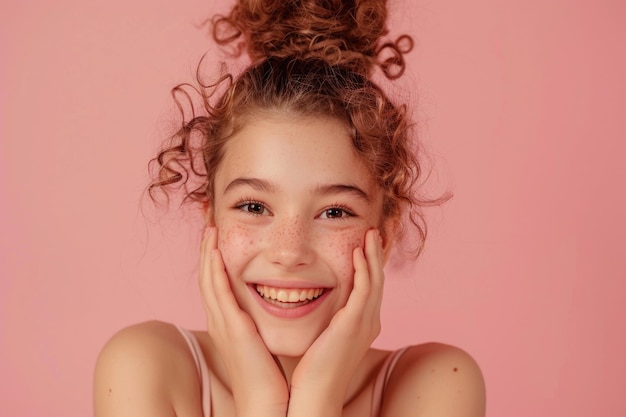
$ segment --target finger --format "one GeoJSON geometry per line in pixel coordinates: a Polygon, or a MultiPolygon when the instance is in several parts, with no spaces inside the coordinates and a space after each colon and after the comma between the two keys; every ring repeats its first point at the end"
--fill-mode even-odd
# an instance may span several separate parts
{"type": "Polygon", "coordinates": [[[348,299],[346,306],[351,306],[354,304],[364,304],[368,297],[370,290],[370,281],[367,261],[364,254],[363,248],[358,247],[353,250],[353,264],[355,272],[354,275],[354,281],[353,288],[348,299]]]}
{"type": "Polygon", "coordinates": [[[214,298],[218,306],[225,316],[227,317],[231,314],[237,314],[241,312],[232,290],[225,268],[221,254],[221,252],[217,249],[212,249],[210,254],[211,272],[214,294],[214,298]]]}
{"type": "Polygon", "coordinates": [[[384,266],[383,257],[382,238],[380,232],[374,229],[369,231],[366,236],[365,251],[368,267],[369,276],[373,291],[382,291],[382,287],[384,282],[384,274],[383,270],[384,266]]]}
{"type": "Polygon", "coordinates": [[[210,256],[211,250],[216,247],[216,233],[215,228],[211,227],[206,229],[201,243],[200,266],[199,282],[204,303],[210,300],[214,293],[212,286],[210,256]]]}
{"type": "Polygon", "coordinates": [[[211,253],[216,245],[216,232],[215,228],[210,227],[205,230],[201,245],[201,258],[199,282],[202,300],[206,314],[207,324],[207,330],[211,332],[215,331],[224,320],[222,312],[218,308],[216,300],[216,292],[214,286],[213,274],[211,270],[211,253]]]}
{"type": "Polygon", "coordinates": [[[382,298],[383,282],[384,280],[383,265],[382,239],[378,230],[372,229],[367,232],[365,238],[365,248],[364,252],[370,286],[370,289],[366,303],[362,313],[365,320],[372,321],[379,321],[382,298]]]}
{"type": "Polygon", "coordinates": [[[354,284],[358,291],[365,295],[369,296],[372,290],[380,286],[381,276],[381,269],[382,261],[378,243],[380,234],[376,229],[371,229],[366,232],[364,242],[364,248],[360,248],[360,253],[353,259],[355,270],[355,280],[354,284]],[[357,266],[360,272],[357,275],[357,266]]]}

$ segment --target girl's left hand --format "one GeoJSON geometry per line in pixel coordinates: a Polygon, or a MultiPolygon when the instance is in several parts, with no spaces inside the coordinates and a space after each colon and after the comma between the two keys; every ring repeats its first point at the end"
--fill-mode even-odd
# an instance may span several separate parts
{"type": "Polygon", "coordinates": [[[354,278],[354,286],[345,306],[337,312],[326,329],[307,350],[293,373],[290,392],[289,415],[311,415],[340,415],[348,386],[357,368],[380,331],[380,311],[384,282],[382,241],[379,230],[367,230],[365,237],[365,249],[358,247],[353,250],[354,278]]]}

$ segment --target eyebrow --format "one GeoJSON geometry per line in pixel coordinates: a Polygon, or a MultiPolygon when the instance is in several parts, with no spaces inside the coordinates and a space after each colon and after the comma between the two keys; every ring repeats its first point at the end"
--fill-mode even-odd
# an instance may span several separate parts
{"type": "Polygon", "coordinates": [[[241,177],[237,178],[229,183],[224,190],[224,194],[235,188],[243,186],[248,186],[258,191],[269,192],[276,192],[276,187],[272,183],[266,180],[255,178],[251,178],[241,177]]]}
{"type": "Polygon", "coordinates": [[[363,200],[368,204],[372,203],[369,195],[364,191],[360,188],[354,185],[340,184],[330,184],[328,185],[321,185],[316,188],[315,191],[316,194],[321,194],[325,195],[332,194],[350,194],[355,196],[363,200]]]}
{"type": "MultiPolygon", "coordinates": [[[[342,184],[323,184],[325,185],[320,185],[313,190],[313,194],[330,195],[345,194],[349,194],[361,199],[369,205],[372,201],[368,193],[364,191],[356,185],[342,184]]],[[[263,179],[255,178],[240,177],[230,182],[224,190],[225,194],[233,189],[244,186],[250,187],[257,191],[273,193],[277,191],[277,187],[269,181],[263,179]]]]}

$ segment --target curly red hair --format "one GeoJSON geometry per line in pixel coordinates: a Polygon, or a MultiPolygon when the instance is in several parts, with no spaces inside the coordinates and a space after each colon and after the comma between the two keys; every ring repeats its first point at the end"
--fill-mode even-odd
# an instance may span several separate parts
{"type": "Polygon", "coordinates": [[[169,144],[157,155],[158,175],[149,188],[151,196],[155,190],[181,184],[187,193],[184,199],[210,205],[214,193],[213,182],[224,153],[224,143],[251,118],[269,110],[304,116],[333,117],[346,123],[352,133],[353,145],[383,192],[383,217],[393,222],[395,238],[399,239],[408,223],[413,225],[418,233],[416,256],[421,251],[427,231],[421,208],[443,201],[423,198],[415,190],[422,173],[418,157],[418,143],[414,138],[405,105],[395,105],[376,83],[370,80],[372,70],[377,64],[389,79],[397,78],[404,70],[403,54],[412,48],[411,38],[405,35],[395,42],[380,43],[380,38],[387,33],[385,22],[387,14],[385,1],[304,0],[285,2],[278,0],[240,0],[228,16],[218,16],[213,22],[213,37],[220,45],[236,45],[235,52],[240,54],[245,46],[253,63],[236,77],[227,73],[212,85],[203,85],[198,74],[199,90],[205,114],[196,116],[194,108],[190,120],[184,120],[184,111],[177,97],[181,94],[188,96],[184,85],[174,87],[173,94],[183,116],[182,126],[173,136],[169,144]],[[380,62],[378,57],[385,48],[392,51],[391,56],[380,62]],[[221,96],[214,101],[215,93],[221,88],[221,96]],[[404,216],[409,222],[401,222],[404,216]]]}

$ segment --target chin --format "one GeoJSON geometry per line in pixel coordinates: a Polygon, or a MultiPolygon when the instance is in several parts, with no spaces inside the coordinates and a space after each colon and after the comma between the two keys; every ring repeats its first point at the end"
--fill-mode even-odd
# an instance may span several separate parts
{"type": "Polygon", "coordinates": [[[321,333],[304,332],[299,329],[295,332],[288,329],[274,329],[267,331],[259,330],[262,338],[266,346],[271,353],[276,356],[287,357],[302,357],[321,333]]]}

